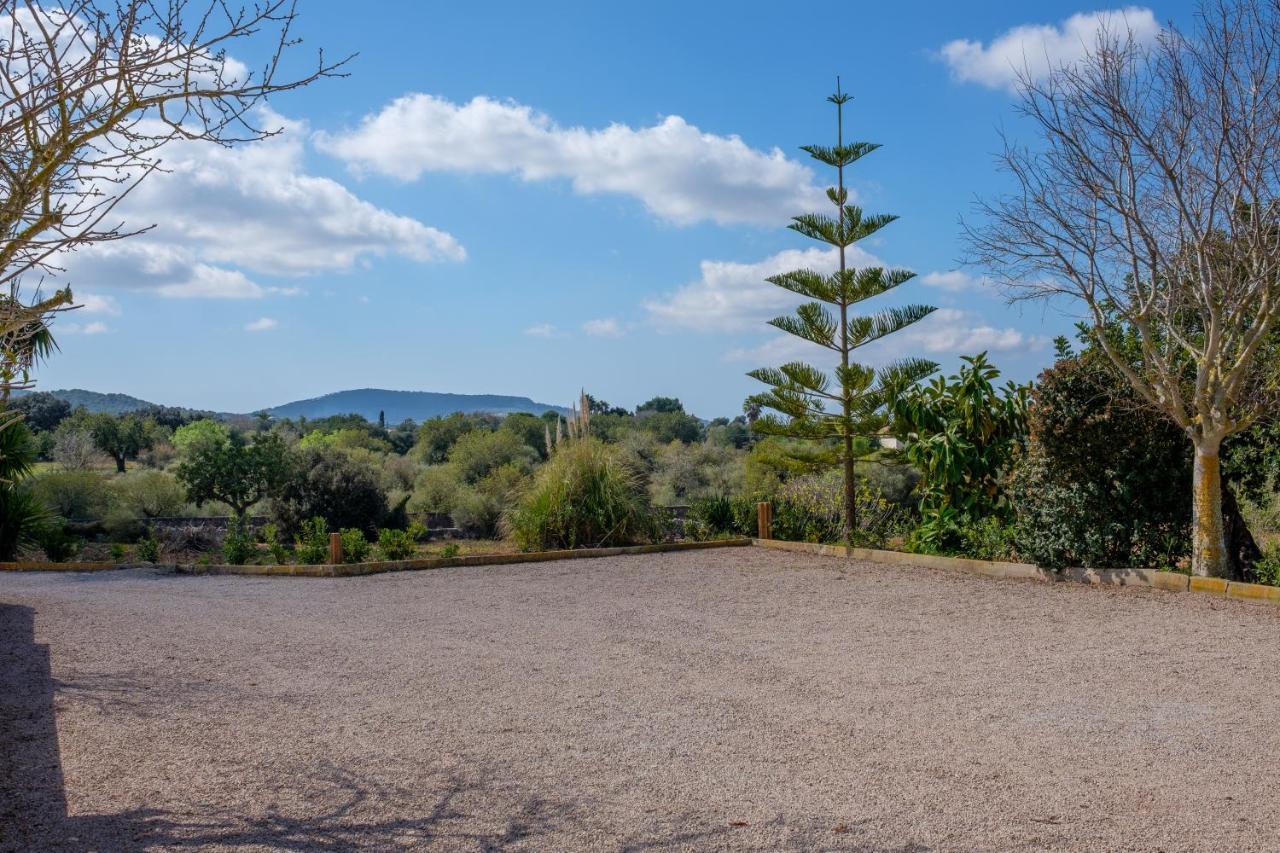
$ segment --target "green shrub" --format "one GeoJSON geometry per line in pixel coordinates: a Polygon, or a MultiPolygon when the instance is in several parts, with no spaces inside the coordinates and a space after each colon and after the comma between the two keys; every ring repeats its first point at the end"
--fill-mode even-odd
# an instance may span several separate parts
{"type": "Polygon", "coordinates": [[[378,549],[381,557],[386,560],[402,560],[407,559],[413,555],[416,549],[416,542],[408,532],[404,531],[384,528],[379,532],[378,549]]]}
{"type": "Polygon", "coordinates": [[[35,540],[49,561],[56,562],[64,562],[73,558],[80,550],[84,543],[83,539],[69,534],[59,520],[53,520],[40,527],[35,536],[35,540]]]}
{"type": "Polygon", "coordinates": [[[408,526],[406,532],[414,542],[425,542],[429,539],[430,533],[428,527],[424,524],[417,521],[412,521],[408,526]]]}
{"type": "Polygon", "coordinates": [[[328,525],[323,517],[315,517],[302,524],[300,532],[295,536],[295,554],[300,564],[307,565],[316,565],[326,563],[328,559],[329,547],[328,525]]]}
{"type": "Polygon", "coordinates": [[[301,452],[297,461],[297,473],[286,482],[271,505],[272,517],[284,531],[297,532],[308,519],[321,516],[331,529],[354,527],[373,535],[383,526],[388,510],[386,498],[376,469],[341,450],[328,449],[301,452]]]}
{"type": "Polygon", "coordinates": [[[1275,545],[1265,551],[1262,557],[1254,564],[1252,572],[1252,582],[1280,587],[1280,545],[1275,545]]]}
{"type": "Polygon", "coordinates": [[[124,544],[118,542],[110,544],[110,557],[113,562],[120,563],[124,561],[127,554],[127,550],[124,544]]]}
{"type": "Polygon", "coordinates": [[[286,545],[282,542],[279,527],[274,523],[267,523],[261,530],[262,538],[267,547],[272,559],[272,564],[283,565],[289,563],[289,551],[286,545]]]}
{"type": "Polygon", "coordinates": [[[233,517],[229,522],[222,544],[222,550],[225,561],[230,565],[243,565],[253,556],[255,548],[252,534],[245,519],[233,517]]]}
{"type": "Polygon", "coordinates": [[[1028,450],[1015,467],[1009,489],[1017,514],[1017,549],[1025,559],[1046,567],[1085,566],[1106,568],[1167,566],[1189,551],[1191,461],[1190,444],[1175,424],[1145,404],[1096,354],[1063,359],[1042,373],[1034,389],[1030,409],[1028,450]]]}
{"type": "Polygon", "coordinates": [[[360,563],[368,556],[371,546],[363,531],[357,528],[345,528],[340,531],[344,563],[360,563]]]}
{"type": "Polygon", "coordinates": [[[728,497],[721,495],[712,497],[696,498],[690,501],[685,527],[685,534],[688,538],[699,539],[713,538],[737,533],[733,501],[728,497]]]}
{"type": "Polygon", "coordinates": [[[33,477],[30,483],[30,491],[41,504],[51,512],[66,519],[77,520],[102,520],[114,504],[116,497],[108,478],[94,471],[86,470],[54,470],[33,477]]]}
{"type": "Polygon", "coordinates": [[[38,450],[34,437],[25,424],[17,421],[0,431],[0,560],[13,561],[22,547],[36,544],[35,539],[52,521],[49,511],[22,483],[31,475],[38,450]]]}
{"type": "Polygon", "coordinates": [[[562,444],[535,476],[531,487],[507,517],[508,528],[519,547],[528,550],[608,546],[650,541],[658,534],[658,523],[649,501],[645,483],[614,449],[592,437],[562,444]]]}
{"type": "Polygon", "coordinates": [[[161,549],[159,540],[153,534],[149,534],[146,538],[139,540],[135,548],[135,555],[139,561],[150,563],[155,563],[159,561],[160,557],[161,549]]]}
{"type": "Polygon", "coordinates": [[[417,477],[409,507],[416,512],[449,512],[455,496],[460,486],[455,469],[447,465],[435,465],[423,469],[417,477]]]}
{"type": "Polygon", "coordinates": [[[493,538],[497,536],[502,518],[514,503],[527,479],[522,469],[516,465],[508,464],[493,470],[479,482],[473,485],[459,485],[450,507],[450,514],[455,526],[461,529],[466,535],[481,538],[493,538]]]}
{"type": "Polygon", "coordinates": [[[458,556],[461,548],[455,543],[448,543],[441,548],[440,557],[447,559],[450,559],[458,556]]]}
{"type": "Polygon", "coordinates": [[[143,470],[129,473],[116,479],[114,485],[119,505],[136,516],[146,519],[180,515],[187,502],[185,490],[175,477],[163,471],[143,470]]]}
{"type": "Polygon", "coordinates": [[[916,543],[945,551],[961,549],[965,530],[985,523],[990,516],[1005,521],[1013,519],[1012,505],[1005,494],[1006,478],[1026,439],[1029,388],[1009,382],[1000,390],[993,384],[1001,374],[982,354],[964,358],[959,373],[914,387],[893,401],[894,432],[905,442],[904,457],[923,475],[918,485],[922,522],[915,536],[916,543]]]}
{"type": "Polygon", "coordinates": [[[1015,539],[1015,528],[996,517],[988,517],[975,523],[966,525],[960,532],[960,554],[966,557],[980,560],[1009,561],[1016,558],[1015,539]]]}

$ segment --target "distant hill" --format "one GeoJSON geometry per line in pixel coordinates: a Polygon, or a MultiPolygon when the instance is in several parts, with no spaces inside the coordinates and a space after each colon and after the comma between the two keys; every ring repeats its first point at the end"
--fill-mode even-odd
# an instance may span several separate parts
{"type": "Polygon", "coordinates": [[[536,402],[526,397],[480,394],[476,395],[413,391],[397,391],[378,389],[361,389],[337,392],[266,409],[267,413],[275,417],[316,418],[352,413],[360,414],[370,421],[376,421],[381,411],[385,413],[386,422],[390,425],[409,419],[419,421],[456,412],[504,414],[516,412],[527,412],[538,415],[548,411],[564,411],[561,407],[536,402]]]}
{"type": "MultiPolygon", "coordinates": [[[[79,389],[62,389],[45,392],[68,403],[73,410],[81,406],[91,412],[105,412],[117,415],[153,407],[155,404],[126,394],[116,393],[103,393],[79,389]]],[[[46,391],[42,388],[37,390],[46,391]]]]}
{"type": "MultiPolygon", "coordinates": [[[[264,410],[273,417],[306,418],[310,419],[354,413],[359,414],[372,422],[384,411],[388,425],[397,424],[406,419],[418,421],[455,412],[504,414],[516,412],[527,412],[538,415],[548,411],[567,411],[562,407],[539,403],[525,397],[497,395],[477,395],[373,389],[361,389],[336,392],[314,398],[296,401],[264,410]]],[[[156,404],[126,394],[97,392],[80,389],[60,389],[46,392],[69,403],[73,409],[82,406],[90,412],[105,412],[118,415],[152,407],[156,404]]],[[[226,419],[246,417],[242,415],[223,413],[215,416],[226,419]]]]}

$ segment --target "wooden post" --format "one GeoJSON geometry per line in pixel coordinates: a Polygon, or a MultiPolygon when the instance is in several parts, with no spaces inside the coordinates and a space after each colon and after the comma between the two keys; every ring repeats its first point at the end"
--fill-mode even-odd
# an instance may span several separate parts
{"type": "Polygon", "coordinates": [[[329,562],[334,565],[341,564],[344,556],[341,537],[340,533],[331,533],[329,536],[329,562]]]}
{"type": "Polygon", "coordinates": [[[757,504],[758,526],[758,538],[763,539],[771,539],[772,508],[769,502],[762,501],[757,504]]]}

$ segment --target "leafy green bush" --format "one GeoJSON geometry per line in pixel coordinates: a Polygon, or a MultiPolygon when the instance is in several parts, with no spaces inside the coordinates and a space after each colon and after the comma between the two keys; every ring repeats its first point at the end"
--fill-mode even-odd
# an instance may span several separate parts
{"type": "Polygon", "coordinates": [[[122,543],[111,543],[109,551],[111,560],[116,563],[123,562],[127,554],[126,546],[122,543]]]}
{"type": "Polygon", "coordinates": [[[964,363],[958,373],[912,389],[892,402],[895,433],[905,442],[904,457],[924,475],[919,484],[921,523],[913,539],[916,546],[948,551],[960,549],[964,532],[991,517],[1006,521],[1012,518],[1012,508],[1004,493],[1005,479],[1026,437],[1028,388],[1010,383],[998,390],[994,383],[1001,373],[981,354],[961,359],[964,363]]]}
{"type": "Polygon", "coordinates": [[[383,559],[392,561],[407,559],[413,555],[416,549],[416,544],[409,532],[384,528],[379,532],[378,551],[383,559]]]}
{"type": "Polygon", "coordinates": [[[429,539],[430,533],[428,527],[420,521],[413,521],[407,527],[406,531],[413,541],[418,543],[425,542],[429,539]]]}
{"type": "Polygon", "coordinates": [[[441,548],[440,557],[447,559],[450,559],[458,556],[460,549],[456,543],[448,543],[441,548]]]}
{"type": "Polygon", "coordinates": [[[295,554],[300,564],[307,565],[323,564],[327,562],[329,550],[329,540],[328,525],[323,517],[315,517],[301,524],[299,533],[295,537],[295,554]]]}
{"type": "Polygon", "coordinates": [[[38,448],[31,432],[22,422],[16,422],[0,431],[0,560],[9,561],[16,559],[19,549],[35,543],[35,537],[42,532],[51,521],[49,510],[25,487],[23,481],[29,477],[36,460],[38,448]]]}
{"type": "Polygon", "coordinates": [[[268,523],[261,529],[261,534],[271,556],[272,564],[283,565],[289,563],[289,551],[287,547],[281,540],[279,526],[274,523],[268,523]]]}
{"type": "Polygon", "coordinates": [[[728,497],[721,495],[712,497],[696,498],[690,501],[685,527],[685,534],[688,538],[699,539],[712,538],[716,536],[738,534],[733,501],[728,497]]]}
{"type": "Polygon", "coordinates": [[[108,478],[94,471],[86,470],[54,470],[37,475],[30,480],[30,490],[37,500],[52,513],[71,520],[102,520],[115,503],[116,495],[108,478]]]}
{"type": "Polygon", "coordinates": [[[371,550],[371,546],[363,531],[357,528],[345,528],[340,531],[344,563],[358,563],[363,562],[371,550]]]}
{"type": "Polygon", "coordinates": [[[1189,551],[1191,459],[1189,444],[1177,426],[1145,403],[1095,355],[1063,359],[1042,373],[1031,397],[1028,452],[1018,461],[1009,488],[1017,515],[1017,549],[1024,559],[1046,567],[1085,566],[1105,568],[1167,566],[1189,551]]]}
{"type": "Polygon", "coordinates": [[[300,452],[296,472],[281,488],[271,505],[272,518],[286,532],[297,532],[308,519],[321,516],[331,529],[354,527],[373,535],[383,526],[388,510],[385,494],[381,486],[377,470],[342,451],[329,449],[300,452]]]}
{"type": "Polygon", "coordinates": [[[180,515],[187,502],[185,490],[175,477],[165,472],[156,470],[143,470],[128,473],[116,479],[114,485],[119,505],[138,517],[145,519],[180,515]]]}
{"type": "Polygon", "coordinates": [[[159,540],[152,534],[138,541],[135,548],[135,555],[139,561],[150,563],[154,563],[158,562],[160,558],[161,548],[159,540]]]}
{"type": "Polygon", "coordinates": [[[227,529],[222,542],[222,550],[225,561],[230,565],[243,565],[253,556],[255,548],[252,534],[246,521],[242,518],[234,517],[229,520],[227,529]]]}
{"type": "Polygon", "coordinates": [[[1251,581],[1257,583],[1280,587],[1280,544],[1266,550],[1261,558],[1254,564],[1251,581]]]}
{"type": "Polygon", "coordinates": [[[49,561],[56,562],[64,562],[73,558],[83,546],[84,540],[68,533],[62,523],[57,520],[52,520],[39,528],[35,535],[35,540],[49,561]]]}
{"type": "Polygon", "coordinates": [[[532,486],[506,518],[507,526],[519,547],[528,550],[606,546],[651,541],[658,533],[658,524],[642,480],[617,451],[591,437],[562,444],[542,468],[536,472],[532,486]]]}

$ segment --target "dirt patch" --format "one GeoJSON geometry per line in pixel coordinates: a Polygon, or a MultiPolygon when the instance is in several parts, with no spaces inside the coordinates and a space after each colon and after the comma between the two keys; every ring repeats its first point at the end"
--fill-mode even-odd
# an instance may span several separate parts
{"type": "Polygon", "coordinates": [[[138,569],[97,575],[0,575],[0,849],[439,849],[1278,850],[1280,722],[1280,608],[1156,591],[1005,581],[748,548],[512,566],[473,567],[335,580],[176,576],[138,569]]]}

